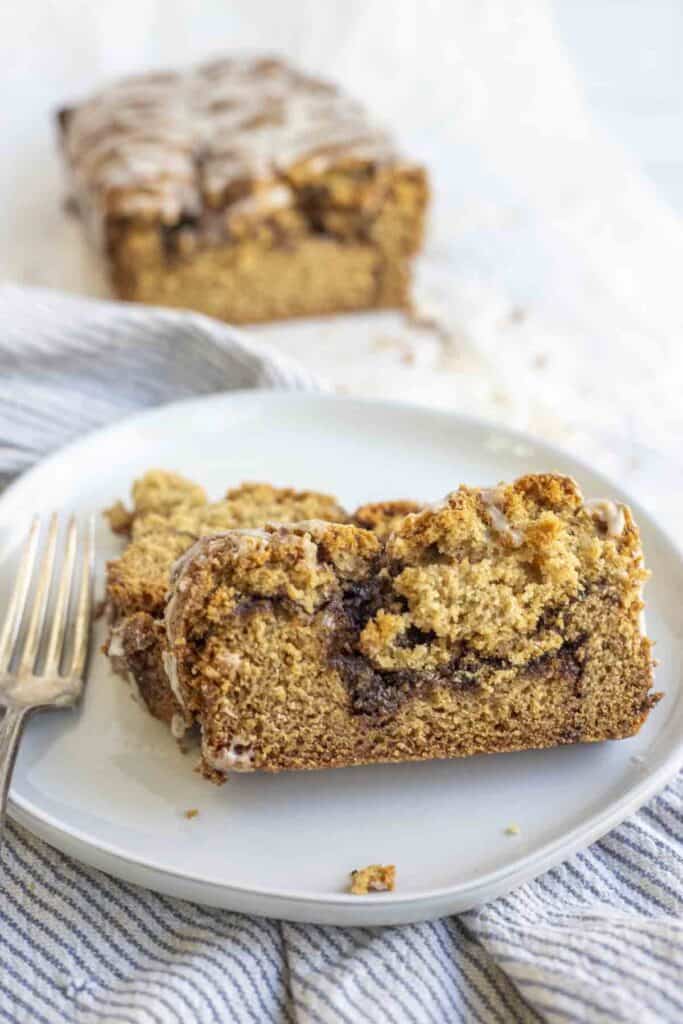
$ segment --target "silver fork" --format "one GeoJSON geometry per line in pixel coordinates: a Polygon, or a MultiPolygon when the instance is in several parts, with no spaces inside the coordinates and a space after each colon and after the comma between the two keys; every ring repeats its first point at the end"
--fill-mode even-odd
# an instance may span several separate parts
{"type": "Polygon", "coordinates": [[[9,786],[19,743],[26,719],[36,710],[71,707],[79,700],[82,692],[91,628],[94,550],[93,523],[91,518],[81,540],[76,519],[71,517],[67,528],[62,566],[58,581],[42,670],[38,671],[41,651],[45,645],[47,632],[45,620],[53,583],[54,568],[59,532],[59,518],[55,513],[50,520],[30,611],[27,606],[39,545],[41,525],[39,517],[34,519],[27,538],[0,637],[0,714],[5,711],[0,723],[0,841],[3,830],[9,786]],[[70,641],[71,653],[68,666],[62,665],[68,637],[70,641]],[[73,613],[68,615],[75,581],[77,585],[73,613]],[[26,629],[22,630],[26,611],[30,612],[26,629]],[[81,550],[80,571],[77,567],[79,547],[81,550]]]}

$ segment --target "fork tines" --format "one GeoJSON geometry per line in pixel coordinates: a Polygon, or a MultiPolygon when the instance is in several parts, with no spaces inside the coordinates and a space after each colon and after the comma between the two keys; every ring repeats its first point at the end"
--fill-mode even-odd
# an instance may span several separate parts
{"type": "Polygon", "coordinates": [[[94,550],[94,525],[91,517],[84,528],[80,528],[75,516],[69,519],[63,544],[64,553],[60,572],[54,582],[53,577],[60,530],[59,516],[55,513],[51,516],[36,579],[32,604],[29,611],[27,607],[38,552],[41,530],[41,519],[35,516],[26,540],[0,638],[0,676],[9,674],[13,663],[18,659],[15,677],[19,680],[36,674],[40,652],[45,646],[45,619],[51,596],[56,587],[42,676],[61,676],[66,679],[82,678],[86,661],[90,628],[94,550]],[[60,673],[64,651],[68,645],[71,649],[70,664],[60,673]],[[29,618],[21,645],[25,614],[29,618]],[[68,616],[74,590],[73,613],[68,616]]]}

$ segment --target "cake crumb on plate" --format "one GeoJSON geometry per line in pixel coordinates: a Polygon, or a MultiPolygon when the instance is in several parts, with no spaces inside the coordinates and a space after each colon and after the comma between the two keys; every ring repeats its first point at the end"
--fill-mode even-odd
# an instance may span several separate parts
{"type": "Polygon", "coordinates": [[[195,808],[185,810],[184,815],[188,820],[197,817],[199,813],[199,810],[195,808]]]}
{"type": "Polygon", "coordinates": [[[360,895],[381,891],[391,891],[395,890],[396,869],[395,865],[385,865],[373,864],[369,866],[351,871],[351,883],[349,891],[353,894],[360,895]]]}
{"type": "Polygon", "coordinates": [[[520,834],[520,829],[519,825],[515,823],[512,823],[504,829],[506,835],[511,836],[516,836],[520,834]]]}

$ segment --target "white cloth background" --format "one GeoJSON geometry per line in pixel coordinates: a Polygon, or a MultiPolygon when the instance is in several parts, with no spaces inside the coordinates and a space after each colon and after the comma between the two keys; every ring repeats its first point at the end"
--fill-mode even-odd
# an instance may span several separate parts
{"type": "MultiPolygon", "coordinates": [[[[429,162],[435,189],[432,229],[418,271],[418,298],[434,309],[447,329],[436,335],[388,314],[254,328],[246,334],[328,378],[339,390],[412,399],[491,417],[559,441],[616,476],[679,535],[683,496],[679,439],[683,424],[680,278],[683,250],[681,223],[590,121],[544,0],[456,0],[447,4],[429,0],[303,0],[295,5],[266,1],[120,0],[115,4],[25,2],[0,7],[0,86],[3,90],[3,160],[0,164],[0,278],[91,294],[105,294],[96,263],[61,208],[61,185],[48,117],[55,105],[84,93],[104,77],[150,66],[181,63],[237,46],[286,52],[309,68],[337,77],[391,123],[409,150],[429,162]]],[[[679,984],[683,959],[681,908],[681,785],[677,783],[645,810],[586,853],[508,898],[456,920],[393,930],[343,930],[264,924],[155,897],[77,866],[16,829],[2,857],[0,1014],[12,1021],[285,1020],[311,1021],[574,1020],[675,1021],[683,1016],[679,984]]],[[[34,357],[46,336],[7,292],[0,313],[1,458],[8,475],[80,427],[72,415],[63,434],[60,424],[23,420],[24,435],[12,433],[8,386],[11,348],[13,379],[40,394],[46,381],[34,357]]],[[[154,397],[229,385],[236,367],[213,328],[192,323],[197,353],[213,367],[164,383],[154,397]]],[[[55,307],[51,346],[66,315],[71,339],[81,313],[55,307]]],[[[107,416],[150,398],[137,395],[102,404],[107,416]]],[[[63,364],[59,386],[79,390],[63,364]]]]}

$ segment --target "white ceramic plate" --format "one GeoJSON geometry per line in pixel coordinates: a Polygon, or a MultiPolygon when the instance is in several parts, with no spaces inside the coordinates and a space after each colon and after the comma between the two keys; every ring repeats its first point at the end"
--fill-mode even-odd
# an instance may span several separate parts
{"type": "MultiPolygon", "coordinates": [[[[214,497],[245,478],[332,491],[350,508],[364,501],[403,496],[435,501],[460,483],[489,484],[531,471],[556,470],[576,476],[587,495],[611,494],[635,507],[653,577],[647,589],[649,631],[657,642],[659,688],[667,692],[638,736],[628,741],[454,761],[266,776],[238,776],[219,789],[198,778],[166,730],[135,704],[98,650],[92,659],[85,699],[80,710],[39,716],[30,722],[17,763],[11,794],[11,815],[53,845],[115,875],[170,894],[256,914],[340,924],[402,923],[465,909],[504,892],[550,867],[620,822],[667,782],[683,763],[683,710],[680,655],[683,630],[683,564],[677,548],[630,497],[563,452],[524,437],[452,415],[404,405],[295,394],[242,392],[176,403],[128,419],[53,455],[14,484],[0,500],[0,608],[30,514],[58,508],[89,514],[128,494],[131,479],[149,467],[170,467],[203,482],[214,497]],[[373,861],[397,864],[397,892],[357,898],[343,893],[350,869],[373,861]],[[519,836],[504,833],[512,822],[519,824],[519,836]],[[189,821],[182,812],[197,807],[199,815],[189,821]]],[[[104,561],[121,547],[101,520],[97,530],[99,588],[104,561]]]]}

